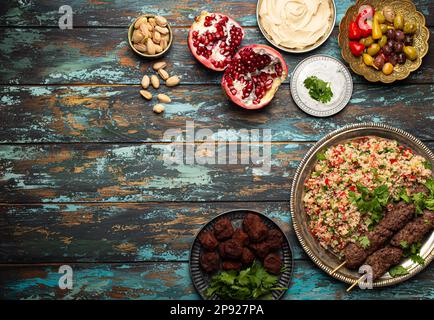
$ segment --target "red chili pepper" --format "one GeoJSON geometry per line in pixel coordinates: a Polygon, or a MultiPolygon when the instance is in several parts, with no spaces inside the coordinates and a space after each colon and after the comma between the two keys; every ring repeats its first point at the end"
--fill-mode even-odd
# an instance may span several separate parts
{"type": "Polygon", "coordinates": [[[357,15],[356,22],[361,31],[362,37],[367,37],[371,35],[372,33],[372,21],[375,11],[373,7],[369,5],[364,5],[359,8],[359,14],[357,15]]]}
{"type": "Polygon", "coordinates": [[[354,186],[350,186],[350,188],[349,189],[354,192],[356,189],[356,187],[354,186]]]}
{"type": "Polygon", "coordinates": [[[330,183],[328,178],[325,179],[325,184],[328,186],[330,186],[330,183]]]}
{"type": "Polygon", "coordinates": [[[352,54],[357,57],[361,55],[365,49],[365,46],[362,44],[358,42],[354,41],[350,41],[349,43],[349,47],[352,54]]]}
{"type": "Polygon", "coordinates": [[[393,164],[397,162],[397,159],[390,159],[390,163],[393,164]]]}
{"type": "Polygon", "coordinates": [[[349,26],[349,36],[348,34],[349,39],[354,40],[359,40],[362,36],[362,32],[360,28],[359,27],[356,22],[352,21],[349,26]]]}

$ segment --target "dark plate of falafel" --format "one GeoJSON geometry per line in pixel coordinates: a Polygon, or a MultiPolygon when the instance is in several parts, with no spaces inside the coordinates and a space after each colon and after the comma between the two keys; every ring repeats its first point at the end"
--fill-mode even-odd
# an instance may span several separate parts
{"type": "MultiPolygon", "coordinates": [[[[190,271],[194,286],[203,299],[209,299],[205,293],[209,285],[212,276],[222,271],[234,270],[238,271],[250,267],[255,260],[260,262],[268,273],[278,276],[278,287],[288,288],[291,281],[293,266],[292,252],[288,240],[278,225],[261,213],[251,210],[239,209],[226,212],[209,221],[198,233],[192,245],[190,256],[190,271]]],[[[278,300],[285,294],[286,290],[272,290],[273,299],[278,300]]],[[[211,299],[218,299],[218,296],[213,296],[211,299]]]]}

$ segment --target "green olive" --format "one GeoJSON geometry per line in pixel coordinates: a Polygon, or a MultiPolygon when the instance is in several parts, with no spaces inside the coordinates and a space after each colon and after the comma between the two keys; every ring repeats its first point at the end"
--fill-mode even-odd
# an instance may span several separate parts
{"type": "Polygon", "coordinates": [[[380,49],[380,45],[376,43],[373,43],[367,50],[368,55],[373,56],[374,56],[378,53],[380,49]]]}
{"type": "Polygon", "coordinates": [[[374,15],[374,19],[378,19],[377,20],[380,24],[385,22],[386,20],[382,12],[380,11],[376,11],[374,15]]]}
{"type": "Polygon", "coordinates": [[[374,61],[374,58],[368,54],[364,53],[363,56],[363,62],[368,66],[372,66],[374,61]]]}
{"type": "Polygon", "coordinates": [[[374,38],[373,40],[372,36],[368,36],[370,37],[365,38],[364,43],[365,47],[369,47],[370,46],[374,43],[374,38]]]}
{"type": "Polygon", "coordinates": [[[400,14],[396,14],[394,20],[393,25],[394,23],[394,28],[398,30],[402,30],[404,26],[404,19],[402,15],[400,14]]]}
{"type": "Polygon", "coordinates": [[[389,27],[385,24],[381,24],[380,27],[382,33],[385,34],[387,32],[388,28],[389,27]]]}
{"type": "Polygon", "coordinates": [[[382,72],[386,75],[390,75],[393,71],[394,68],[392,64],[388,62],[386,63],[385,63],[382,69],[382,72]]]}
{"type": "Polygon", "coordinates": [[[383,35],[381,39],[378,41],[378,45],[382,48],[387,42],[388,40],[386,35],[383,35]]]}
{"type": "Polygon", "coordinates": [[[403,29],[404,33],[407,34],[412,34],[416,32],[417,28],[417,24],[410,22],[405,22],[403,29]]]}
{"type": "Polygon", "coordinates": [[[418,54],[416,49],[412,46],[405,46],[403,50],[406,56],[409,60],[415,60],[417,58],[418,54]]]}

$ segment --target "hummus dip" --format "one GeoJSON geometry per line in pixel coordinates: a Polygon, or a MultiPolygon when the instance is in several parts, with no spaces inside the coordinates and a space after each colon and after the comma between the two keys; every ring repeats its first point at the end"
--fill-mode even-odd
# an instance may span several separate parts
{"type": "Polygon", "coordinates": [[[333,20],[331,4],[329,0],[263,0],[259,10],[260,23],[264,30],[277,45],[292,49],[302,49],[316,43],[323,36],[327,33],[333,20]]]}

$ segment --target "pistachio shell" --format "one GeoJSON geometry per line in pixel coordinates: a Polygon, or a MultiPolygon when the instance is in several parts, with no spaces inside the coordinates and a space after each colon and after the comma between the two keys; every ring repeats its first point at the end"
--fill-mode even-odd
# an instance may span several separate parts
{"type": "Polygon", "coordinates": [[[154,27],[156,26],[156,19],[154,18],[149,18],[148,21],[149,24],[154,27]]]}
{"type": "Polygon", "coordinates": [[[167,80],[169,77],[169,75],[167,71],[163,69],[159,69],[158,72],[158,73],[163,80],[167,80]]]}
{"type": "Polygon", "coordinates": [[[157,52],[156,51],[155,45],[151,39],[149,37],[147,40],[147,44],[148,54],[153,55],[157,52]]]}
{"type": "Polygon", "coordinates": [[[145,90],[140,90],[140,93],[142,96],[143,97],[147,100],[151,100],[152,99],[152,95],[149,91],[145,90]]]}
{"type": "Polygon", "coordinates": [[[142,79],[141,84],[144,89],[148,89],[148,88],[150,84],[150,79],[148,75],[144,75],[142,79]]]}
{"type": "Polygon", "coordinates": [[[160,27],[165,27],[167,24],[167,19],[161,16],[156,16],[155,18],[157,25],[162,26],[160,27]]]}
{"type": "Polygon", "coordinates": [[[169,103],[171,102],[171,98],[168,95],[164,94],[158,94],[157,96],[158,100],[162,103],[169,103]]]}
{"type": "Polygon", "coordinates": [[[154,45],[155,51],[157,54],[163,51],[162,47],[159,45],[156,44],[154,45]]]}
{"type": "Polygon", "coordinates": [[[177,76],[173,76],[169,78],[166,81],[166,86],[171,87],[178,85],[180,82],[180,78],[177,76]]]}
{"type": "Polygon", "coordinates": [[[137,51],[145,53],[147,52],[147,46],[145,44],[139,43],[137,44],[132,45],[137,49],[135,50],[139,50],[137,51]]]}
{"type": "Polygon", "coordinates": [[[146,39],[150,37],[150,33],[146,25],[147,24],[141,24],[139,28],[142,33],[146,39]]]}
{"type": "Polygon", "coordinates": [[[166,39],[162,38],[160,41],[160,46],[161,46],[163,50],[167,48],[168,44],[166,39]]]}
{"type": "Polygon", "coordinates": [[[153,110],[155,113],[159,113],[164,112],[165,108],[164,105],[160,104],[156,104],[153,108],[153,110]]]}
{"type": "Polygon", "coordinates": [[[143,40],[144,36],[142,32],[141,31],[136,29],[136,31],[135,29],[132,35],[132,41],[135,43],[139,43],[143,40]]]}
{"type": "Polygon", "coordinates": [[[141,17],[139,17],[136,21],[134,25],[134,28],[137,29],[141,26],[139,25],[143,25],[142,24],[147,22],[147,17],[143,16],[141,17]]]}
{"type": "Polygon", "coordinates": [[[158,89],[160,85],[160,82],[157,76],[156,75],[152,75],[150,80],[152,85],[155,89],[158,89]]]}
{"type": "Polygon", "coordinates": [[[156,72],[157,71],[162,68],[165,68],[167,65],[167,63],[163,61],[160,61],[153,64],[153,68],[156,72]]]}
{"type": "Polygon", "coordinates": [[[161,34],[157,31],[155,31],[153,35],[153,39],[154,43],[159,44],[161,39],[161,34]]]}
{"type": "Polygon", "coordinates": [[[163,35],[167,35],[169,32],[168,28],[159,26],[155,26],[155,30],[162,34],[163,35]]]}

